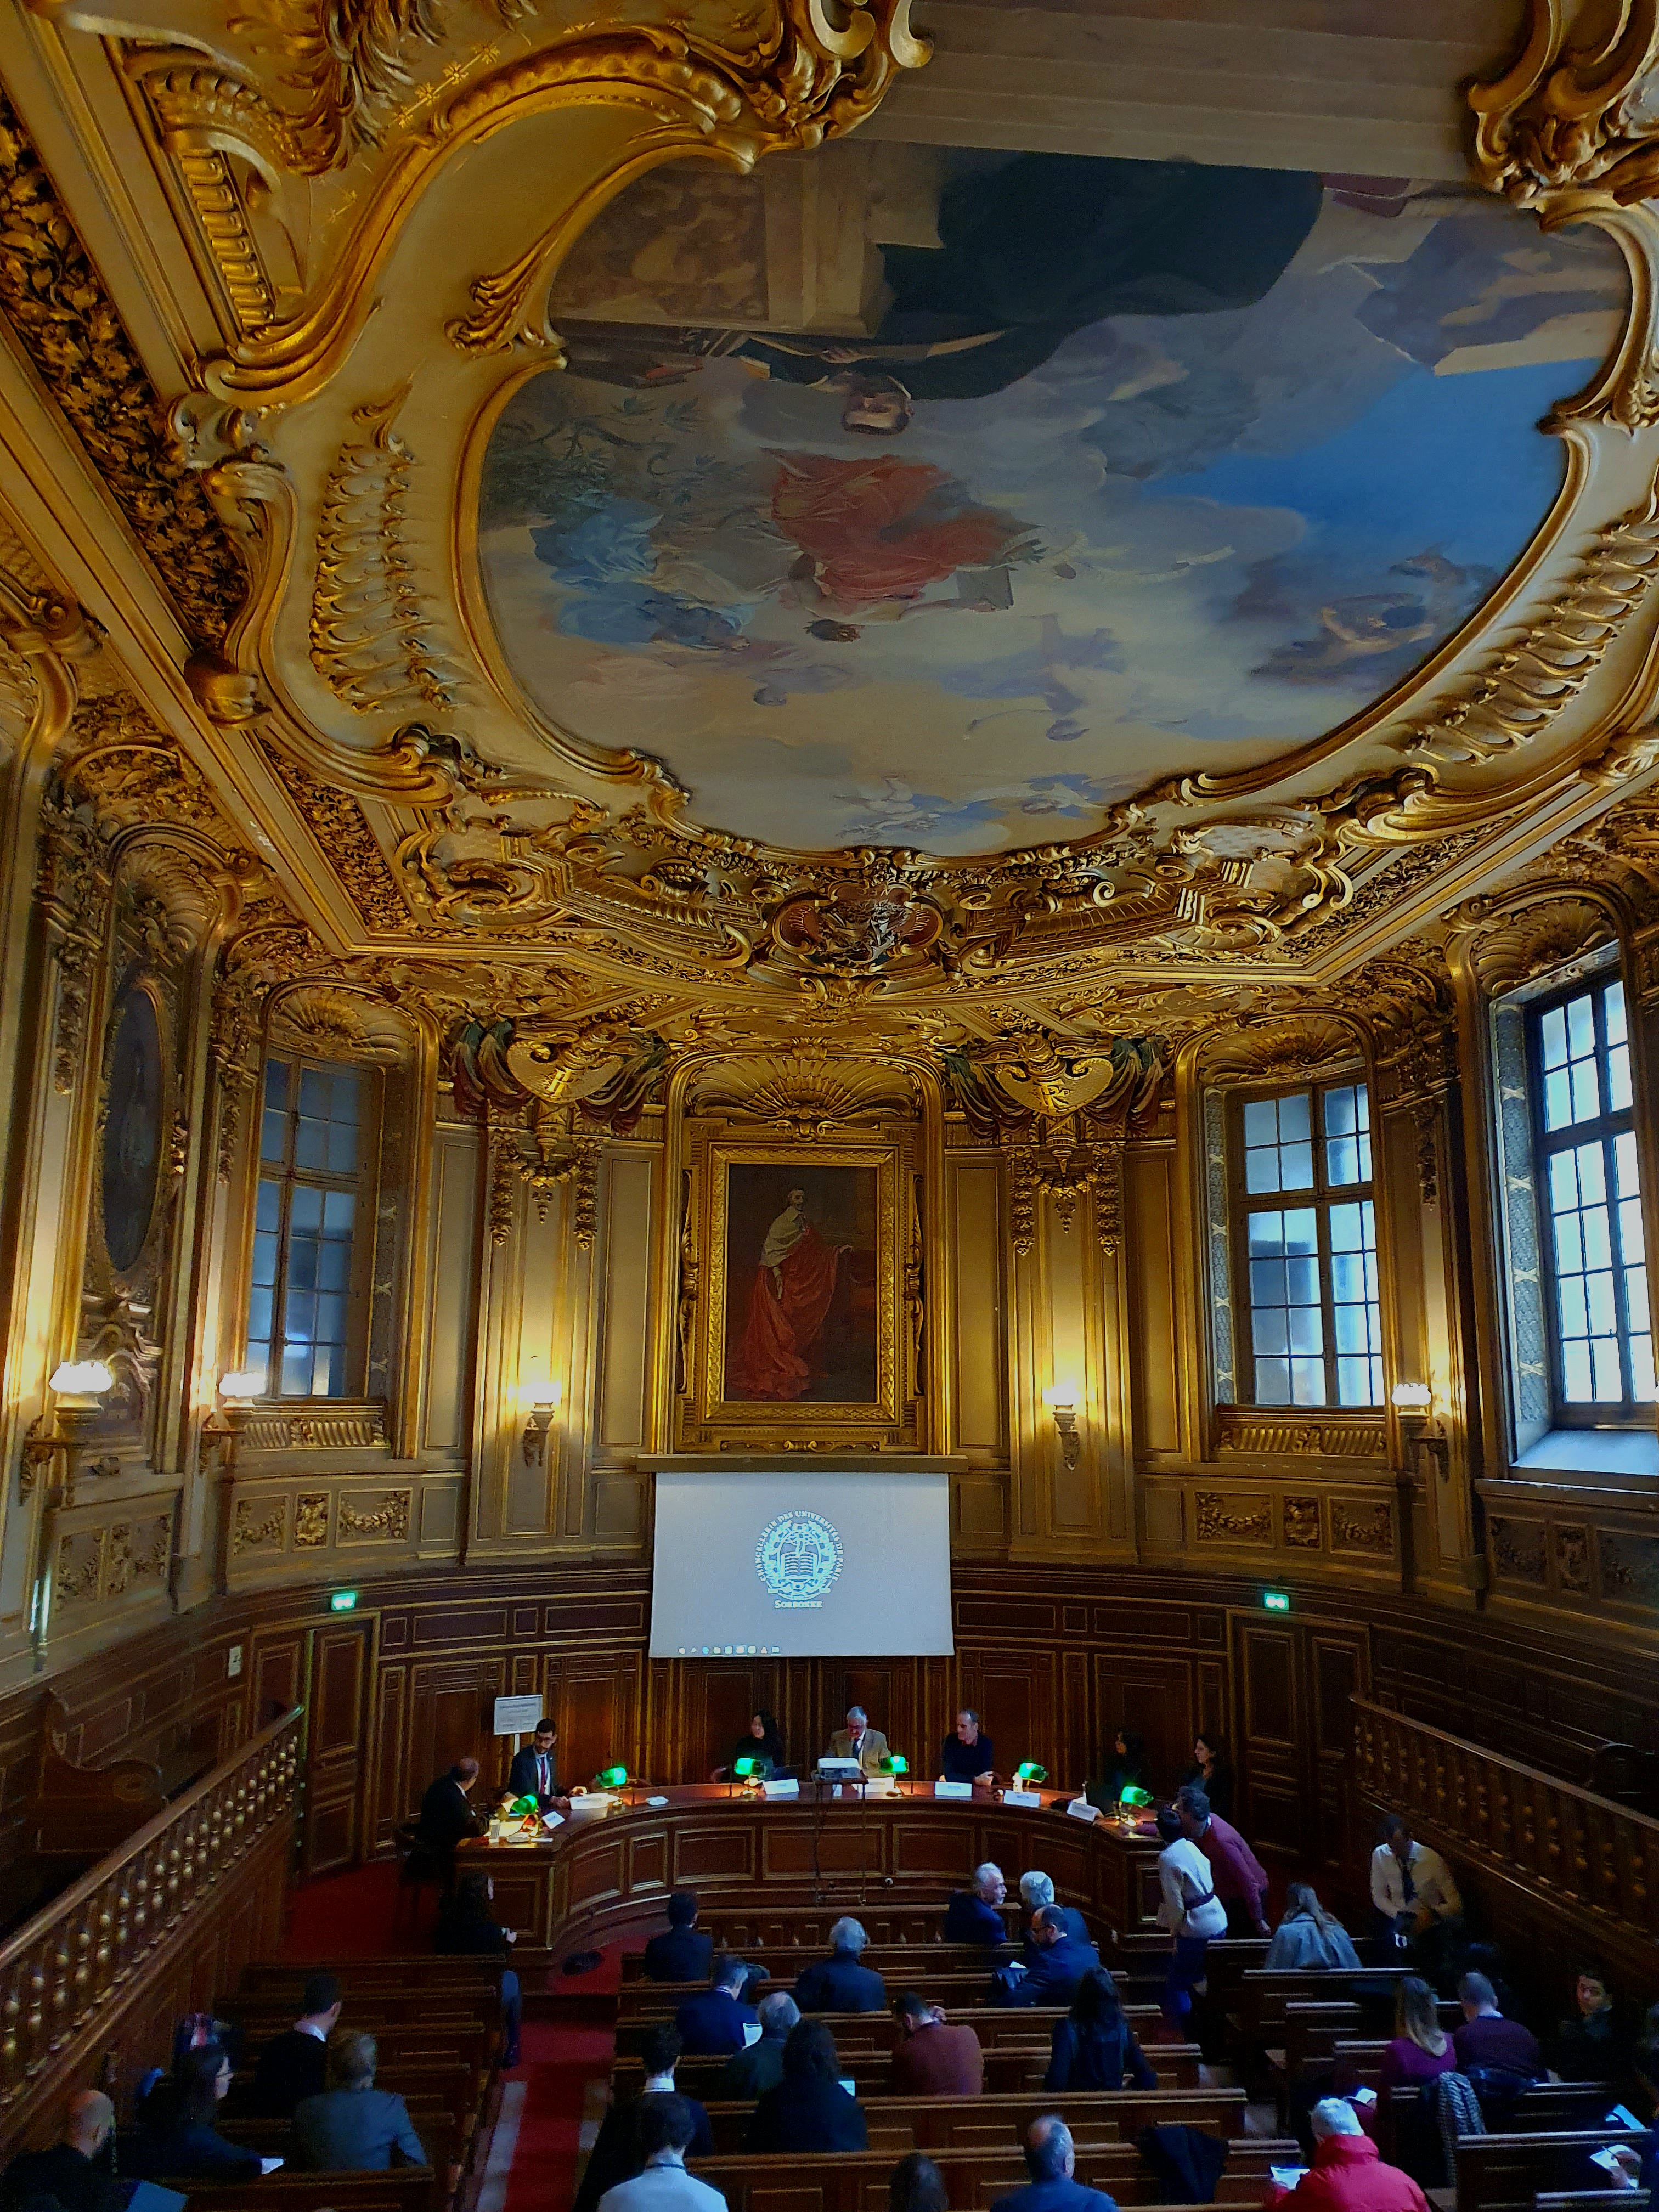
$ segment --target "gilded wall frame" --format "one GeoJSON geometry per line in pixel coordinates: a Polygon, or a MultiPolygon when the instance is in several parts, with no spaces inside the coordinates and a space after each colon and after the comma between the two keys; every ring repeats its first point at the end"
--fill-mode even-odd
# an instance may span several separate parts
{"type": "Polygon", "coordinates": [[[692,1351],[678,1402],[678,1447],[719,1449],[918,1449],[921,1200],[910,1133],[887,1129],[822,1145],[737,1138],[724,1126],[694,1132],[682,1239],[705,1256],[692,1326],[692,1351]]]}

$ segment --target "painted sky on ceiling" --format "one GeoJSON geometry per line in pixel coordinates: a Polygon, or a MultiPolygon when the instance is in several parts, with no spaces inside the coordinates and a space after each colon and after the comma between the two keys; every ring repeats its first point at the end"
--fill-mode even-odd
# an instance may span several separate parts
{"type": "Polygon", "coordinates": [[[571,368],[532,379],[510,402],[485,456],[479,544],[487,593],[507,664],[542,714],[591,745],[650,750],[688,787],[697,821],[789,848],[897,843],[956,855],[1089,833],[1109,803],[1172,771],[1229,771],[1315,738],[1387,691],[1462,624],[1522,550],[1561,484],[1563,453],[1538,418],[1582,381],[1624,298],[1618,257],[1598,233],[1542,234],[1500,203],[1438,191],[1322,189],[1315,179],[1069,157],[1027,157],[969,174],[940,204],[941,250],[887,247],[888,312],[867,340],[684,329],[564,328],[571,368]]]}

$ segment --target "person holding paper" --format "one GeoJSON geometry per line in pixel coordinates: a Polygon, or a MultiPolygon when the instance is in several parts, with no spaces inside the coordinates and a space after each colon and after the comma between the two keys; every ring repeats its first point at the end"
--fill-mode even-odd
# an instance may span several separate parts
{"type": "Polygon", "coordinates": [[[219,2044],[207,2043],[185,2051],[170,2077],[156,2084],[142,2107],[138,2133],[125,2151],[123,2166],[127,2175],[143,2179],[198,2179],[226,2183],[252,2179],[283,2162],[277,2159],[268,2162],[254,2152],[224,2137],[214,2125],[220,2105],[231,2087],[232,2069],[228,2055],[219,2044]]]}
{"type": "Polygon", "coordinates": [[[568,1797],[560,1794],[555,1754],[557,1737],[556,1725],[544,1716],[536,1725],[531,1745],[517,1752],[510,1765],[507,1784],[508,1794],[515,1799],[534,1796],[540,1811],[554,1810],[568,1814],[568,1797]]]}
{"type": "Polygon", "coordinates": [[[834,1732],[830,1741],[830,1757],[857,1759],[865,1775],[878,1774],[890,1771],[890,1757],[887,1738],[882,1732],[870,1728],[865,1710],[855,1705],[846,1712],[846,1729],[834,1732]]]}
{"type": "Polygon", "coordinates": [[[710,1989],[680,2005],[674,2021],[688,2055],[721,2055],[743,2049],[749,2039],[745,2029],[758,2023],[756,2009],[744,2000],[749,1972],[744,1960],[722,1953],[713,1960],[710,1989]]]}
{"type": "Polygon", "coordinates": [[[785,2043],[781,2082],[760,2098],[744,2144],[747,2153],[801,2154],[867,2149],[868,2134],[865,2114],[842,2081],[842,2069],[830,2030],[821,2020],[801,2020],[785,2043]]]}
{"type": "Polygon", "coordinates": [[[1310,2119],[1316,2146],[1312,2167],[1290,2189],[1273,2182],[1265,2201],[1268,2209],[1292,2203],[1299,2212],[1429,2212],[1428,2202],[1418,2184],[1401,2169],[1382,2162],[1376,2145],[1365,2135],[1352,2105],[1346,2099],[1328,2098],[1315,2105],[1310,2119]]]}
{"type": "Polygon", "coordinates": [[[757,2008],[761,2037],[729,2058],[719,2079],[717,2093],[720,2100],[752,2103],[781,2080],[783,2047],[801,2015],[793,1998],[783,1991],[775,1991],[762,1999],[757,2008]]]}
{"type": "Polygon", "coordinates": [[[954,1733],[945,1739],[940,1752],[939,1779],[951,1782],[964,1782],[989,1788],[994,1781],[994,1755],[992,1740],[981,1731],[978,1713],[969,1708],[957,1712],[954,1733]]]}

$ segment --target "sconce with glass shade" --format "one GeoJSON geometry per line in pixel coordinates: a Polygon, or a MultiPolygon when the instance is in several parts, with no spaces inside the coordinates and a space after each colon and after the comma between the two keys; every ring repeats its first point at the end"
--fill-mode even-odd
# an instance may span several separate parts
{"type": "Polygon", "coordinates": [[[238,1443],[257,1401],[267,1387],[264,1370],[237,1369],[222,1373],[217,1384],[218,1406],[202,1425],[201,1442],[204,1456],[214,1450],[219,1454],[223,1472],[228,1477],[234,1475],[238,1443]]]}
{"type": "Polygon", "coordinates": [[[53,1403],[33,1419],[22,1442],[20,1486],[24,1495],[33,1492],[40,1468],[63,1455],[64,1462],[60,1503],[73,1503],[70,1451],[86,1440],[86,1434],[101,1413],[104,1399],[114,1384],[113,1372],[101,1359],[72,1360],[59,1362],[48,1381],[53,1403]]]}
{"type": "Polygon", "coordinates": [[[1053,1419],[1059,1437],[1063,1463],[1068,1471],[1076,1468],[1080,1456],[1081,1438],[1077,1425],[1077,1409],[1083,1395],[1079,1384],[1066,1377],[1054,1382],[1042,1391],[1042,1397],[1053,1419]]]}
{"type": "Polygon", "coordinates": [[[219,1378],[218,1393],[222,1402],[227,1408],[249,1407],[263,1395],[265,1386],[265,1375],[264,1370],[238,1370],[226,1372],[219,1378]]]}
{"type": "Polygon", "coordinates": [[[1403,1382],[1395,1385],[1390,1394],[1390,1402],[1399,1420],[1402,1437],[1414,1455],[1426,1455],[1436,1462],[1442,1480],[1449,1479],[1449,1442],[1437,1423],[1430,1423],[1434,1395],[1429,1384],[1420,1382],[1403,1382]]]}
{"type": "Polygon", "coordinates": [[[548,1435],[562,1401],[562,1383],[556,1378],[532,1377],[520,1386],[520,1403],[527,1409],[522,1440],[523,1460],[526,1466],[545,1465],[548,1435]]]}

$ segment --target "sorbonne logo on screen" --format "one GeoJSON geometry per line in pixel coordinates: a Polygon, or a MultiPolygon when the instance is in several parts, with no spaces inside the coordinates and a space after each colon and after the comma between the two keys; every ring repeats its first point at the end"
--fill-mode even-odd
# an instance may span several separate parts
{"type": "Polygon", "coordinates": [[[843,1553],[839,1534],[826,1519],[813,1511],[793,1510],[777,1516],[763,1530],[755,1551],[756,1569],[778,1610],[817,1609],[841,1572],[843,1553]]]}

